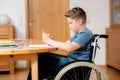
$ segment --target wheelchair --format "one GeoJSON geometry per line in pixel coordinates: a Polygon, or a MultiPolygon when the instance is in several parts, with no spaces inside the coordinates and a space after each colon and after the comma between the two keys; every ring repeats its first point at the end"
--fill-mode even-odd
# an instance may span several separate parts
{"type": "Polygon", "coordinates": [[[94,63],[94,61],[96,53],[97,48],[99,48],[98,44],[98,40],[101,38],[108,38],[108,35],[100,34],[95,34],[92,39],[91,47],[92,46],[91,52],[92,54],[90,56],[91,60],[90,58],[90,61],[78,61],[80,60],[73,62],[72,62],[68,64],[61,69],[60,70],[57,74],[53,80],[110,80],[106,73],[99,67],[94,63]]]}

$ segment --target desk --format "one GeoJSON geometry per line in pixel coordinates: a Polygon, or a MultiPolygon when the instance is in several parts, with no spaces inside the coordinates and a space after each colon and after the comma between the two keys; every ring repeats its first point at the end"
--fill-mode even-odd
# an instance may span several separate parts
{"type": "MultiPolygon", "coordinates": [[[[11,55],[10,56],[18,55],[16,56],[26,56],[30,57],[30,62],[31,66],[32,70],[31,68],[32,72],[32,80],[38,80],[38,59],[37,54],[40,53],[47,52],[51,52],[56,50],[57,49],[53,47],[47,48],[29,48],[28,45],[31,44],[41,44],[41,41],[39,40],[26,40],[25,43],[24,47],[23,47],[20,49],[16,48],[4,49],[0,49],[0,57],[11,55]]],[[[12,80],[14,79],[15,80],[12,76],[14,72],[14,68],[12,67],[15,67],[11,65],[10,68],[13,72],[11,72],[11,74],[12,80]]],[[[13,61],[15,60],[10,60],[11,63],[15,63],[13,61]]]]}

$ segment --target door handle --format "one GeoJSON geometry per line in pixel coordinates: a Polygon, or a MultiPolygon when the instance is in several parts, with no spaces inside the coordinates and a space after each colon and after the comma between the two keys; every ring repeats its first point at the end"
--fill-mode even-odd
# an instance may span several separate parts
{"type": "Polygon", "coordinates": [[[28,22],[29,26],[32,26],[32,23],[36,21],[36,20],[29,19],[28,22]]]}

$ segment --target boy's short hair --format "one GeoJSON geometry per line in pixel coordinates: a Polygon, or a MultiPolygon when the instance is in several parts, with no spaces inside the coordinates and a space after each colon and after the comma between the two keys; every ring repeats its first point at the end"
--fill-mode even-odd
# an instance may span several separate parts
{"type": "Polygon", "coordinates": [[[74,7],[76,8],[73,8],[65,13],[65,17],[70,17],[72,19],[82,19],[83,23],[86,24],[86,20],[87,18],[86,13],[83,9],[79,7],[74,7]]]}

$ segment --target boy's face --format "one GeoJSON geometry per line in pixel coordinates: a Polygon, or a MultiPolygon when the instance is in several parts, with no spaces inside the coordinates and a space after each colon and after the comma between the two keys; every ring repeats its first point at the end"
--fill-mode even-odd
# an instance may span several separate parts
{"type": "Polygon", "coordinates": [[[82,25],[81,19],[75,20],[77,19],[72,19],[68,17],[67,19],[70,29],[74,32],[79,32],[80,28],[81,23],[82,25]]]}

